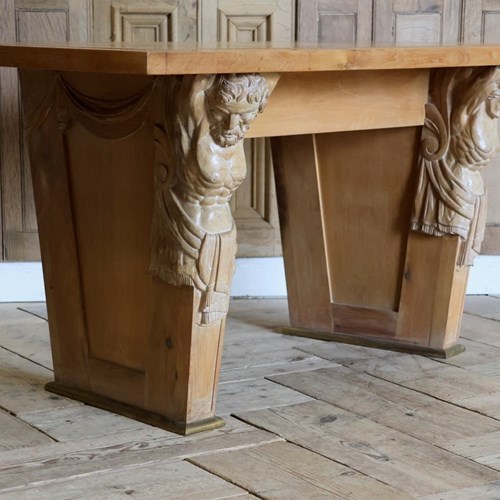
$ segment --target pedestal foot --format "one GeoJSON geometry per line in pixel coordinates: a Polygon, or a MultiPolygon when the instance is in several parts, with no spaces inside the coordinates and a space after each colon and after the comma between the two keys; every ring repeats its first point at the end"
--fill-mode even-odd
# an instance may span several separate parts
{"type": "Polygon", "coordinates": [[[458,344],[445,348],[436,348],[428,347],[401,341],[365,336],[358,334],[354,335],[336,332],[332,333],[320,331],[290,327],[285,327],[280,330],[284,334],[303,337],[349,344],[388,350],[444,359],[455,356],[465,351],[465,346],[458,344]]]}
{"type": "Polygon", "coordinates": [[[50,382],[45,385],[45,390],[52,393],[72,399],[80,401],[86,404],[122,415],[172,432],[184,435],[188,435],[211,430],[219,428],[225,425],[225,421],[221,418],[216,416],[192,422],[175,421],[156,413],[145,410],[141,408],[126,404],[86,391],[70,387],[57,382],[50,382]]]}

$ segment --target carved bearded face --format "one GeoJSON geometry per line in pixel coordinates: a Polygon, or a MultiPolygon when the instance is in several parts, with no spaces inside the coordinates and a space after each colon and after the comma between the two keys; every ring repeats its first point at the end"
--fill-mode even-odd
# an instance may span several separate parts
{"type": "Polygon", "coordinates": [[[489,118],[495,119],[500,118],[500,82],[497,81],[494,89],[490,94],[487,99],[486,106],[487,114],[491,117],[489,118]]]}
{"type": "Polygon", "coordinates": [[[230,75],[220,77],[207,96],[207,112],[210,125],[210,133],[215,143],[224,148],[233,146],[242,140],[250,125],[265,105],[268,95],[267,83],[263,78],[257,75],[230,75]]]}

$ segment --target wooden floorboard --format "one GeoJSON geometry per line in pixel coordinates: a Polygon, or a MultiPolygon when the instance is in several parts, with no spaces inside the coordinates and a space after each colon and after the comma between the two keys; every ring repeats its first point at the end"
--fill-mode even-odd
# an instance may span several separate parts
{"type": "Polygon", "coordinates": [[[216,412],[227,420],[226,427],[204,434],[184,437],[45,392],[42,386],[53,378],[45,304],[0,304],[0,498],[54,499],[79,498],[267,498],[450,499],[500,499],[500,297],[468,297],[461,333],[466,352],[449,360],[438,360],[368,348],[285,336],[278,332],[288,321],[286,300],[233,300],[227,331],[216,412]]]}
{"type": "Polygon", "coordinates": [[[69,476],[62,480],[54,483],[34,485],[20,489],[12,489],[0,491],[0,498],[11,499],[16,498],[39,500],[65,500],[69,498],[91,498],[95,499],[128,498],[135,498],[156,500],[161,499],[201,499],[244,498],[247,492],[236,486],[185,461],[177,461],[168,463],[148,464],[144,466],[122,470],[108,470],[96,475],[73,478],[69,476]]]}
{"type": "Polygon", "coordinates": [[[68,477],[74,478],[99,474],[104,471],[126,469],[137,467],[147,464],[151,465],[169,461],[173,461],[215,452],[252,447],[282,439],[271,433],[230,418],[225,427],[209,433],[183,437],[163,431],[153,430],[153,435],[145,429],[138,431],[112,435],[66,443],[59,443],[32,448],[31,454],[25,450],[18,450],[14,453],[0,453],[0,491],[9,491],[39,484],[63,481],[68,477]]]}
{"type": "Polygon", "coordinates": [[[46,320],[36,317],[8,304],[0,304],[0,346],[49,369],[53,368],[50,350],[50,346],[48,324],[46,320]]]}
{"type": "Polygon", "coordinates": [[[0,410],[0,451],[15,449],[25,447],[29,447],[51,442],[53,442],[53,439],[29,425],[22,420],[11,415],[4,411],[0,410]]]}
{"type": "Polygon", "coordinates": [[[449,403],[441,401],[430,396],[347,367],[340,367],[274,376],[272,380],[343,409],[431,444],[436,444],[445,448],[451,442],[465,437],[480,436],[500,431],[500,422],[449,403]]]}
{"type": "Polygon", "coordinates": [[[424,495],[491,482],[500,479],[500,473],[487,467],[374,422],[321,401],[314,401],[307,403],[238,414],[240,418],[250,423],[274,432],[289,441],[349,467],[363,474],[376,479],[408,494],[424,495]]]}
{"type": "Polygon", "coordinates": [[[409,498],[403,493],[367,476],[357,473],[342,465],[303,448],[289,443],[274,443],[253,448],[209,455],[195,458],[190,461],[264,498],[275,499],[293,499],[364,498],[382,499],[387,500],[409,498]]]}

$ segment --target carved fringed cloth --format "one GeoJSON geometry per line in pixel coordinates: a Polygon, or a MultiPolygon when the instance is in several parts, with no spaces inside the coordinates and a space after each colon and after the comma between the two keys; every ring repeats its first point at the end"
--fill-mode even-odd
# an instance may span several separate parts
{"type": "Polygon", "coordinates": [[[421,157],[419,164],[420,175],[411,226],[411,230],[418,231],[435,236],[457,235],[462,239],[462,243],[456,265],[471,265],[473,260],[480,252],[486,220],[487,196],[485,191],[481,194],[477,195],[471,192],[463,178],[469,176],[468,172],[463,173],[464,167],[457,165],[450,167],[444,157],[437,160],[431,160],[421,157]]]}
{"type": "Polygon", "coordinates": [[[435,236],[458,235],[462,242],[456,265],[470,265],[479,252],[484,235],[487,202],[486,191],[480,172],[495,154],[496,146],[490,142],[485,126],[487,121],[496,117],[490,115],[488,101],[498,96],[497,68],[456,68],[435,74],[429,103],[426,106],[426,117],[422,134],[422,142],[419,163],[419,180],[410,229],[435,236]]]}
{"type": "Polygon", "coordinates": [[[201,317],[200,324],[207,325],[224,318],[228,311],[230,287],[235,265],[236,249],[236,230],[234,222],[230,231],[214,234],[206,233],[193,223],[182,207],[177,196],[169,189],[167,193],[161,192],[157,193],[157,204],[164,208],[155,212],[153,236],[159,241],[153,241],[152,248],[156,250],[152,254],[150,272],[167,283],[177,286],[184,285],[193,286],[201,292],[201,299],[199,310],[201,317]]]}

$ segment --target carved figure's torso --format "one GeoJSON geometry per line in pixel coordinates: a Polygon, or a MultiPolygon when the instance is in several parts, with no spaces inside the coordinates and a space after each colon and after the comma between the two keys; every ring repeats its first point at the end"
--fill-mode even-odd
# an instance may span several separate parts
{"type": "Polygon", "coordinates": [[[192,155],[190,155],[185,165],[185,169],[173,190],[188,215],[203,231],[212,234],[230,231],[233,223],[230,208],[228,204],[232,194],[243,181],[246,174],[246,164],[243,147],[241,141],[234,146],[224,148],[216,144],[208,132],[208,128],[205,128],[192,155]]]}

